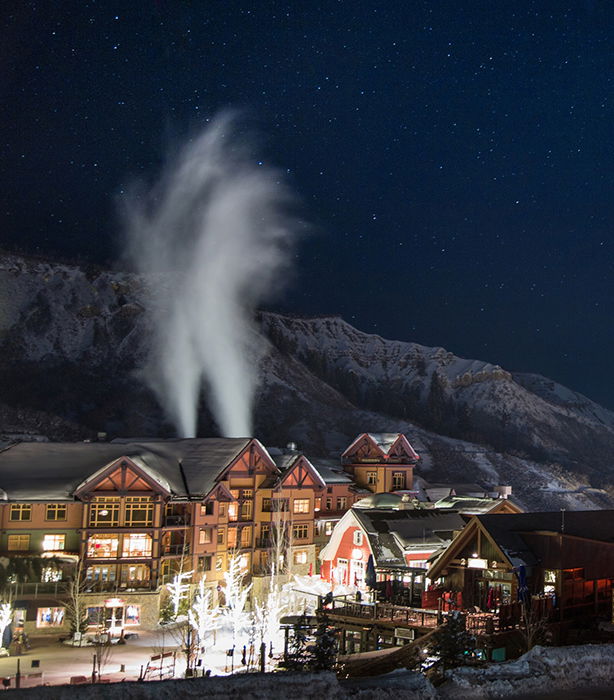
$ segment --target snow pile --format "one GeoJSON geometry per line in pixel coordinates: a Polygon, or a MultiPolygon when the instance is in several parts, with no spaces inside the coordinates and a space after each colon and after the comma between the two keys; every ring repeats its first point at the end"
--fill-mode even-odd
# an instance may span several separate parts
{"type": "Polygon", "coordinates": [[[536,647],[515,661],[476,668],[464,667],[449,672],[447,681],[439,690],[439,697],[446,699],[462,697],[468,700],[472,698],[496,698],[531,693],[549,693],[587,687],[600,688],[614,686],[614,644],[586,645],[554,648],[536,647]]]}

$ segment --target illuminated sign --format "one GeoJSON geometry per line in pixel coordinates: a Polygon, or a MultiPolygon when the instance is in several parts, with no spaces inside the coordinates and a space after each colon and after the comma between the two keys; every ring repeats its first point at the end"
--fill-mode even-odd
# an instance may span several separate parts
{"type": "Polygon", "coordinates": [[[478,558],[470,558],[467,562],[467,568],[485,569],[489,568],[488,567],[488,563],[486,559],[478,558]]]}

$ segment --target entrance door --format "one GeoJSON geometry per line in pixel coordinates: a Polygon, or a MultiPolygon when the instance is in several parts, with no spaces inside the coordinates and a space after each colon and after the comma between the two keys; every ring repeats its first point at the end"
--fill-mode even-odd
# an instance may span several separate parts
{"type": "Polygon", "coordinates": [[[109,633],[113,634],[113,632],[120,632],[124,624],[124,606],[120,607],[111,607],[105,608],[105,628],[109,633]]]}

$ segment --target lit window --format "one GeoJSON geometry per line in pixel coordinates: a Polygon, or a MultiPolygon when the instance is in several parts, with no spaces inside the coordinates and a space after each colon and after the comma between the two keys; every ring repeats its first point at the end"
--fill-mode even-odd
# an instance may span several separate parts
{"type": "Polygon", "coordinates": [[[332,497],[327,497],[326,500],[326,510],[332,510],[332,504],[333,500],[332,497]]]}
{"type": "Polygon", "coordinates": [[[347,505],[347,498],[345,497],[338,497],[337,500],[337,510],[342,510],[346,509],[347,505]]]}
{"type": "Polygon", "coordinates": [[[353,541],[355,545],[360,546],[362,545],[363,541],[363,533],[359,530],[355,530],[353,536],[353,541]]]}
{"type": "Polygon", "coordinates": [[[119,538],[115,535],[94,535],[88,538],[87,549],[87,556],[93,558],[113,558],[117,557],[119,545],[119,538]]]}
{"type": "Polygon", "coordinates": [[[46,520],[51,521],[62,521],[66,520],[67,508],[65,504],[47,504],[46,509],[46,520]]]}
{"type": "Polygon", "coordinates": [[[44,534],[42,544],[42,549],[45,551],[59,551],[65,549],[65,534],[44,534]]]}
{"type": "Polygon", "coordinates": [[[246,520],[251,520],[252,516],[252,501],[245,501],[240,504],[240,519],[245,521],[246,520]]]}
{"type": "Polygon", "coordinates": [[[115,566],[93,566],[87,568],[86,575],[87,582],[111,582],[115,581],[116,575],[116,570],[115,566]]]}
{"type": "Polygon", "coordinates": [[[10,507],[10,521],[27,521],[31,520],[31,504],[12,504],[10,507]]]}
{"type": "Polygon", "coordinates": [[[217,544],[219,545],[223,545],[225,541],[225,532],[224,528],[218,528],[217,535],[217,544]]]}
{"type": "Polygon", "coordinates": [[[240,570],[247,570],[249,567],[249,555],[247,554],[242,554],[239,559],[239,566],[240,570]]]}
{"type": "Polygon", "coordinates": [[[199,544],[207,544],[211,543],[212,539],[211,534],[211,528],[206,528],[204,529],[200,529],[199,536],[199,544]]]}
{"type": "Polygon", "coordinates": [[[140,605],[127,605],[125,608],[125,626],[134,626],[140,624],[140,605]]]}
{"type": "Polygon", "coordinates": [[[150,578],[150,567],[144,564],[133,564],[127,565],[123,564],[121,568],[120,576],[123,583],[140,584],[148,582],[150,578]]]}
{"type": "Polygon", "coordinates": [[[89,524],[94,527],[101,526],[117,526],[119,523],[119,511],[120,503],[118,497],[104,497],[100,498],[95,498],[90,505],[89,510],[89,524]]]}
{"type": "Polygon", "coordinates": [[[294,551],[294,563],[297,564],[306,564],[307,562],[307,551],[304,550],[294,551]]]}
{"type": "Polygon", "coordinates": [[[326,521],[325,524],[325,535],[329,536],[332,534],[334,527],[334,522],[332,521],[326,521]]]}
{"type": "Polygon", "coordinates": [[[229,549],[234,549],[237,545],[237,527],[229,527],[227,533],[228,533],[227,540],[227,545],[229,549]]]}
{"type": "Polygon", "coordinates": [[[321,510],[322,498],[320,497],[315,497],[314,511],[316,511],[316,512],[321,510]]]}
{"type": "Polygon", "coordinates": [[[7,547],[9,551],[28,551],[30,547],[30,534],[21,534],[19,535],[8,535],[7,547]]]}
{"type": "Polygon", "coordinates": [[[37,628],[52,627],[61,627],[64,621],[65,611],[64,607],[51,607],[47,608],[38,608],[37,613],[37,628]]]}
{"type": "Polygon", "coordinates": [[[122,556],[130,558],[137,557],[151,557],[152,551],[152,539],[150,535],[139,533],[134,534],[126,535],[125,534],[123,539],[122,556]]]}
{"type": "Polygon", "coordinates": [[[309,528],[308,524],[293,524],[293,539],[297,540],[300,539],[307,539],[309,535],[309,528]]]}
{"type": "Polygon", "coordinates": [[[246,548],[251,546],[251,526],[247,526],[242,528],[240,534],[240,541],[241,547],[246,548]]]}
{"type": "Polygon", "coordinates": [[[293,512],[297,514],[302,513],[309,513],[309,499],[294,499],[293,504],[293,512]]]}
{"type": "Polygon", "coordinates": [[[228,504],[228,519],[230,522],[234,522],[238,520],[238,504],[235,502],[228,504]]]}

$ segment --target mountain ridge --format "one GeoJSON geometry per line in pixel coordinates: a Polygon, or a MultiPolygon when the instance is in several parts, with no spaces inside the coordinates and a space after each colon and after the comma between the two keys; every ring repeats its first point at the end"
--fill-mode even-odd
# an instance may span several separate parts
{"type": "MultiPolygon", "coordinates": [[[[430,480],[475,481],[492,484],[512,482],[516,496],[528,507],[603,507],[614,503],[614,414],[581,394],[537,374],[512,372],[487,361],[460,358],[443,348],[387,339],[360,331],[336,315],[301,317],[262,311],[256,316],[267,342],[255,412],[255,433],[270,445],[297,441],[308,456],[334,458],[361,431],[397,431],[406,433],[422,457],[419,467],[430,480]]],[[[154,397],[140,379],[150,333],[148,288],[161,280],[146,280],[133,274],[0,255],[0,294],[4,300],[0,317],[0,432],[5,435],[42,434],[52,439],[85,439],[102,430],[123,437],[137,434],[169,436],[173,433],[154,397]]],[[[203,400],[200,412],[199,435],[216,434],[215,424],[203,400]]]]}

